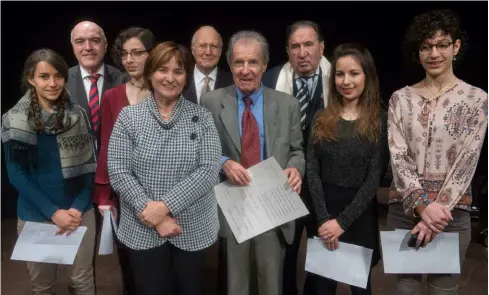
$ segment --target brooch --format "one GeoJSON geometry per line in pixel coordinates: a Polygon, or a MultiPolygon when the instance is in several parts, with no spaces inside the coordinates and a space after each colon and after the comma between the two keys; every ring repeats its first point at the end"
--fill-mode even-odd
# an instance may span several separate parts
{"type": "Polygon", "coordinates": [[[194,122],[194,123],[198,121],[198,116],[193,116],[192,118],[192,122],[194,122]]]}

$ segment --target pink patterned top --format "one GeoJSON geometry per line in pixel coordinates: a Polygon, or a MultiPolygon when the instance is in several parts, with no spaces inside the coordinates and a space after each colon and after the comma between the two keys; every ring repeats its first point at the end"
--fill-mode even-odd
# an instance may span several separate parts
{"type": "Polygon", "coordinates": [[[393,176],[393,180],[389,195],[389,203],[402,202],[406,215],[416,216],[414,209],[421,204],[427,205],[431,202],[437,202],[446,206],[452,211],[453,207],[469,211],[472,200],[470,184],[475,171],[483,143],[487,126],[488,100],[487,93],[478,88],[459,80],[455,85],[435,99],[429,100],[415,93],[407,86],[393,93],[389,102],[388,119],[388,138],[393,176]]]}

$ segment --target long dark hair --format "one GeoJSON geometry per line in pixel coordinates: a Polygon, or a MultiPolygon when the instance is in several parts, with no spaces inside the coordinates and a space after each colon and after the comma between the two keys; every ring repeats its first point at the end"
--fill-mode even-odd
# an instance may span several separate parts
{"type": "Polygon", "coordinates": [[[340,44],[334,51],[334,55],[331,64],[331,69],[329,79],[329,94],[327,108],[319,112],[314,128],[315,133],[314,142],[322,140],[337,140],[337,126],[343,106],[343,99],[335,85],[336,67],[337,62],[341,57],[350,56],[360,64],[365,75],[365,87],[358,100],[359,117],[355,123],[356,133],[371,142],[377,142],[380,136],[381,120],[380,116],[382,108],[379,82],[373,57],[367,49],[356,43],[340,44]]]}
{"type": "MultiPolygon", "coordinates": [[[[42,119],[41,108],[35,87],[29,83],[29,80],[34,78],[34,74],[37,66],[39,63],[44,61],[54,67],[64,79],[66,84],[68,77],[68,66],[64,59],[56,52],[50,49],[42,48],[31,53],[25,62],[22,77],[22,90],[26,92],[30,90],[31,102],[28,115],[28,120],[32,122],[36,132],[40,132],[44,130],[44,125],[42,119]]],[[[54,106],[57,110],[56,116],[53,119],[53,129],[56,131],[64,128],[63,123],[65,106],[69,99],[66,89],[64,89],[56,101],[54,106]]]]}

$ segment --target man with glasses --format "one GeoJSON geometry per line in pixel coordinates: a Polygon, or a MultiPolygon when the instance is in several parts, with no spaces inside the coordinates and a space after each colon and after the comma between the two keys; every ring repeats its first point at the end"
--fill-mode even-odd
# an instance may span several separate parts
{"type": "Polygon", "coordinates": [[[222,48],[222,40],[220,34],[211,26],[202,26],[193,35],[191,43],[191,50],[195,60],[195,66],[193,76],[189,87],[184,94],[186,99],[195,103],[200,104],[200,98],[203,93],[231,85],[233,83],[231,74],[218,69],[218,63],[221,56],[222,48]]]}
{"type": "Polygon", "coordinates": [[[127,76],[115,67],[105,64],[104,59],[107,48],[107,42],[105,34],[101,27],[92,22],[86,21],[82,21],[72,29],[70,39],[73,49],[74,54],[77,59],[79,64],[69,69],[69,78],[66,86],[71,96],[78,104],[84,108],[92,123],[92,127],[97,139],[96,149],[98,153],[100,138],[100,104],[104,92],[109,89],[127,82],[127,76]]]}

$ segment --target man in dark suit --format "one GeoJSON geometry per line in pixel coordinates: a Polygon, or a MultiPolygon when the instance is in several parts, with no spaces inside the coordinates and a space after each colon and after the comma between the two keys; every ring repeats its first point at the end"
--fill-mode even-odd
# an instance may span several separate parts
{"type": "Polygon", "coordinates": [[[97,138],[97,152],[98,152],[100,137],[100,105],[104,91],[127,82],[127,76],[116,68],[104,63],[104,59],[107,49],[107,41],[102,28],[93,22],[84,21],[79,23],[72,29],[71,36],[71,42],[74,52],[79,64],[69,69],[69,78],[66,86],[71,96],[78,104],[84,108],[92,122],[92,126],[97,138]]]}
{"type": "MultiPolygon", "coordinates": [[[[305,168],[304,153],[302,146],[303,138],[300,121],[300,109],[297,100],[292,96],[263,86],[261,81],[269,60],[268,43],[262,35],[253,31],[242,31],[232,35],[228,48],[227,59],[233,74],[234,84],[202,95],[202,105],[212,113],[220,138],[223,154],[221,158],[223,174],[226,180],[236,185],[247,185],[251,180],[246,169],[270,157],[274,157],[287,176],[289,185],[296,191],[300,191],[305,168]]],[[[228,295],[249,295],[250,279],[250,256],[256,257],[258,281],[258,295],[281,295],[282,265],[284,245],[292,242],[294,237],[294,222],[289,222],[246,241],[238,243],[221,211],[221,235],[226,236],[228,276],[228,295]]]]}
{"type": "MultiPolygon", "coordinates": [[[[264,75],[263,82],[265,86],[293,95],[299,101],[301,108],[301,122],[304,140],[304,150],[306,150],[312,121],[315,113],[327,106],[330,63],[323,55],[324,47],[324,40],[317,24],[310,21],[297,21],[288,27],[286,33],[286,49],[289,59],[286,64],[272,68],[264,75]]],[[[286,247],[283,274],[283,295],[298,295],[300,289],[297,285],[297,265],[299,248],[303,229],[306,228],[306,232],[309,238],[317,231],[312,204],[307,183],[305,174],[300,196],[311,214],[296,220],[296,228],[294,242],[286,247]]]]}
{"type": "MultiPolygon", "coordinates": [[[[74,53],[78,61],[78,65],[70,68],[68,81],[66,87],[74,101],[84,108],[89,118],[91,119],[92,127],[96,137],[96,152],[98,155],[100,140],[100,104],[102,100],[103,93],[107,90],[127,82],[128,77],[116,68],[104,63],[104,59],[107,49],[107,42],[106,37],[102,28],[93,22],[85,21],[79,23],[72,29],[70,38],[74,53]]],[[[96,222],[97,236],[100,234],[102,221],[101,215],[96,214],[96,222]]],[[[98,253],[98,243],[95,244],[95,253],[98,253]]],[[[97,255],[94,255],[94,277],[95,275],[95,260],[97,255]]]]}
{"type": "Polygon", "coordinates": [[[191,50],[195,60],[195,66],[193,74],[191,78],[190,85],[184,94],[186,99],[200,105],[200,98],[203,93],[231,85],[233,82],[231,74],[222,70],[217,67],[222,51],[222,40],[220,35],[212,26],[202,26],[193,35],[191,43],[191,50]]]}

